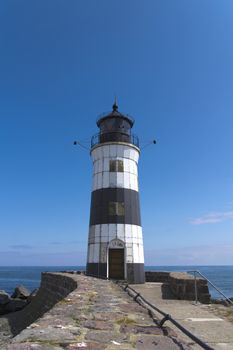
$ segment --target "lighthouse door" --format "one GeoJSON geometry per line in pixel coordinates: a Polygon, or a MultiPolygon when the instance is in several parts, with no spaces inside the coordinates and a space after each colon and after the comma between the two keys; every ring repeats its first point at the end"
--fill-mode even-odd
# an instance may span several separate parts
{"type": "Polygon", "coordinates": [[[109,249],[109,278],[112,279],[124,279],[124,249],[109,249]]]}

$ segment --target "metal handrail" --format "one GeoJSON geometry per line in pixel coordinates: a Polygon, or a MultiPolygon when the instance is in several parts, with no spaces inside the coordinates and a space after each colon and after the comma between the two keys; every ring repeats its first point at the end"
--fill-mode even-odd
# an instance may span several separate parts
{"type": "Polygon", "coordinates": [[[194,274],[195,284],[195,301],[197,304],[198,300],[197,283],[197,278],[196,273],[198,274],[210,284],[217,292],[221,294],[230,305],[233,305],[233,302],[219,289],[205,276],[199,271],[197,270],[193,270],[191,271],[187,271],[188,273],[192,273],[194,274]]]}
{"type": "MultiPolygon", "coordinates": [[[[95,146],[96,145],[101,143],[101,136],[108,135],[110,136],[109,142],[114,142],[115,135],[117,136],[122,135],[123,139],[122,139],[123,141],[125,136],[127,140],[127,141],[124,142],[130,143],[134,145],[139,148],[139,139],[137,135],[133,134],[129,134],[122,132],[118,132],[118,131],[116,132],[112,132],[100,133],[100,132],[93,135],[91,139],[91,148],[95,146]],[[113,136],[112,140],[111,137],[111,136],[113,136]]],[[[117,137],[115,141],[119,141],[121,138],[120,136],[119,140],[117,137]]]]}
{"type": "Polygon", "coordinates": [[[126,290],[130,296],[130,290],[135,295],[131,295],[134,299],[136,301],[141,305],[145,307],[152,316],[154,322],[156,322],[160,327],[164,327],[163,326],[166,321],[170,321],[172,323],[186,335],[202,348],[206,350],[215,350],[199,338],[196,336],[174,319],[173,320],[172,316],[166,313],[152,304],[148,301],[139,293],[127,284],[126,285],[120,284],[120,285],[125,292],[126,290]],[[151,309],[155,310],[163,316],[162,320],[158,322],[157,320],[153,318],[153,314],[151,310],[151,309]]]}

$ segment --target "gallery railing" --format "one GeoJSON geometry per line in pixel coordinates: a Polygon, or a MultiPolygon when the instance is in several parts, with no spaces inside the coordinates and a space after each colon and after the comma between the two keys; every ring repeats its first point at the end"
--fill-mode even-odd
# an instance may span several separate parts
{"type": "Polygon", "coordinates": [[[98,133],[92,136],[91,141],[91,147],[101,143],[112,142],[124,142],[132,144],[139,148],[139,139],[137,135],[133,134],[128,134],[120,132],[107,132],[105,133],[98,133]]]}

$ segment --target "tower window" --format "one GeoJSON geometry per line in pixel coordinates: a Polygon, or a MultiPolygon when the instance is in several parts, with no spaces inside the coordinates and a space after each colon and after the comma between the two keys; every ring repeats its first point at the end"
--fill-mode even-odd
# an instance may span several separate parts
{"type": "Polygon", "coordinates": [[[124,171],[123,160],[110,160],[110,172],[122,172],[124,171]]]}
{"type": "Polygon", "coordinates": [[[124,202],[109,202],[109,215],[112,216],[124,216],[124,202]]]}

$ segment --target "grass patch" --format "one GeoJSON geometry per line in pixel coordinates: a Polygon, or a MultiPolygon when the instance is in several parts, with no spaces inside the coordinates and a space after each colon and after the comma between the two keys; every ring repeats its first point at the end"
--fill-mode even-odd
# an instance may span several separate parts
{"type": "Polygon", "coordinates": [[[233,322],[233,308],[232,308],[226,312],[226,316],[230,322],[233,322]]]}
{"type": "Polygon", "coordinates": [[[137,337],[136,336],[131,334],[129,340],[129,341],[133,348],[137,347],[136,346],[137,341],[137,337]]]}
{"type": "Polygon", "coordinates": [[[28,339],[27,341],[43,345],[58,345],[62,342],[58,340],[41,340],[33,338],[28,339]]]}
{"type": "Polygon", "coordinates": [[[59,301],[58,304],[71,304],[73,303],[69,300],[63,299],[59,301]]]}
{"type": "Polygon", "coordinates": [[[223,305],[218,305],[216,306],[212,309],[215,315],[216,315],[223,318],[228,320],[229,322],[233,323],[233,309],[232,305],[231,307],[221,306],[223,305]]]}
{"type": "Polygon", "coordinates": [[[135,321],[135,320],[132,319],[128,317],[124,317],[120,319],[115,322],[119,325],[128,325],[137,323],[135,321]]]}
{"type": "Polygon", "coordinates": [[[98,293],[94,292],[89,292],[88,295],[88,300],[91,302],[95,300],[97,296],[98,293]]]}
{"type": "Polygon", "coordinates": [[[75,318],[73,318],[74,321],[76,326],[79,327],[80,327],[81,323],[79,319],[75,318]]]}

